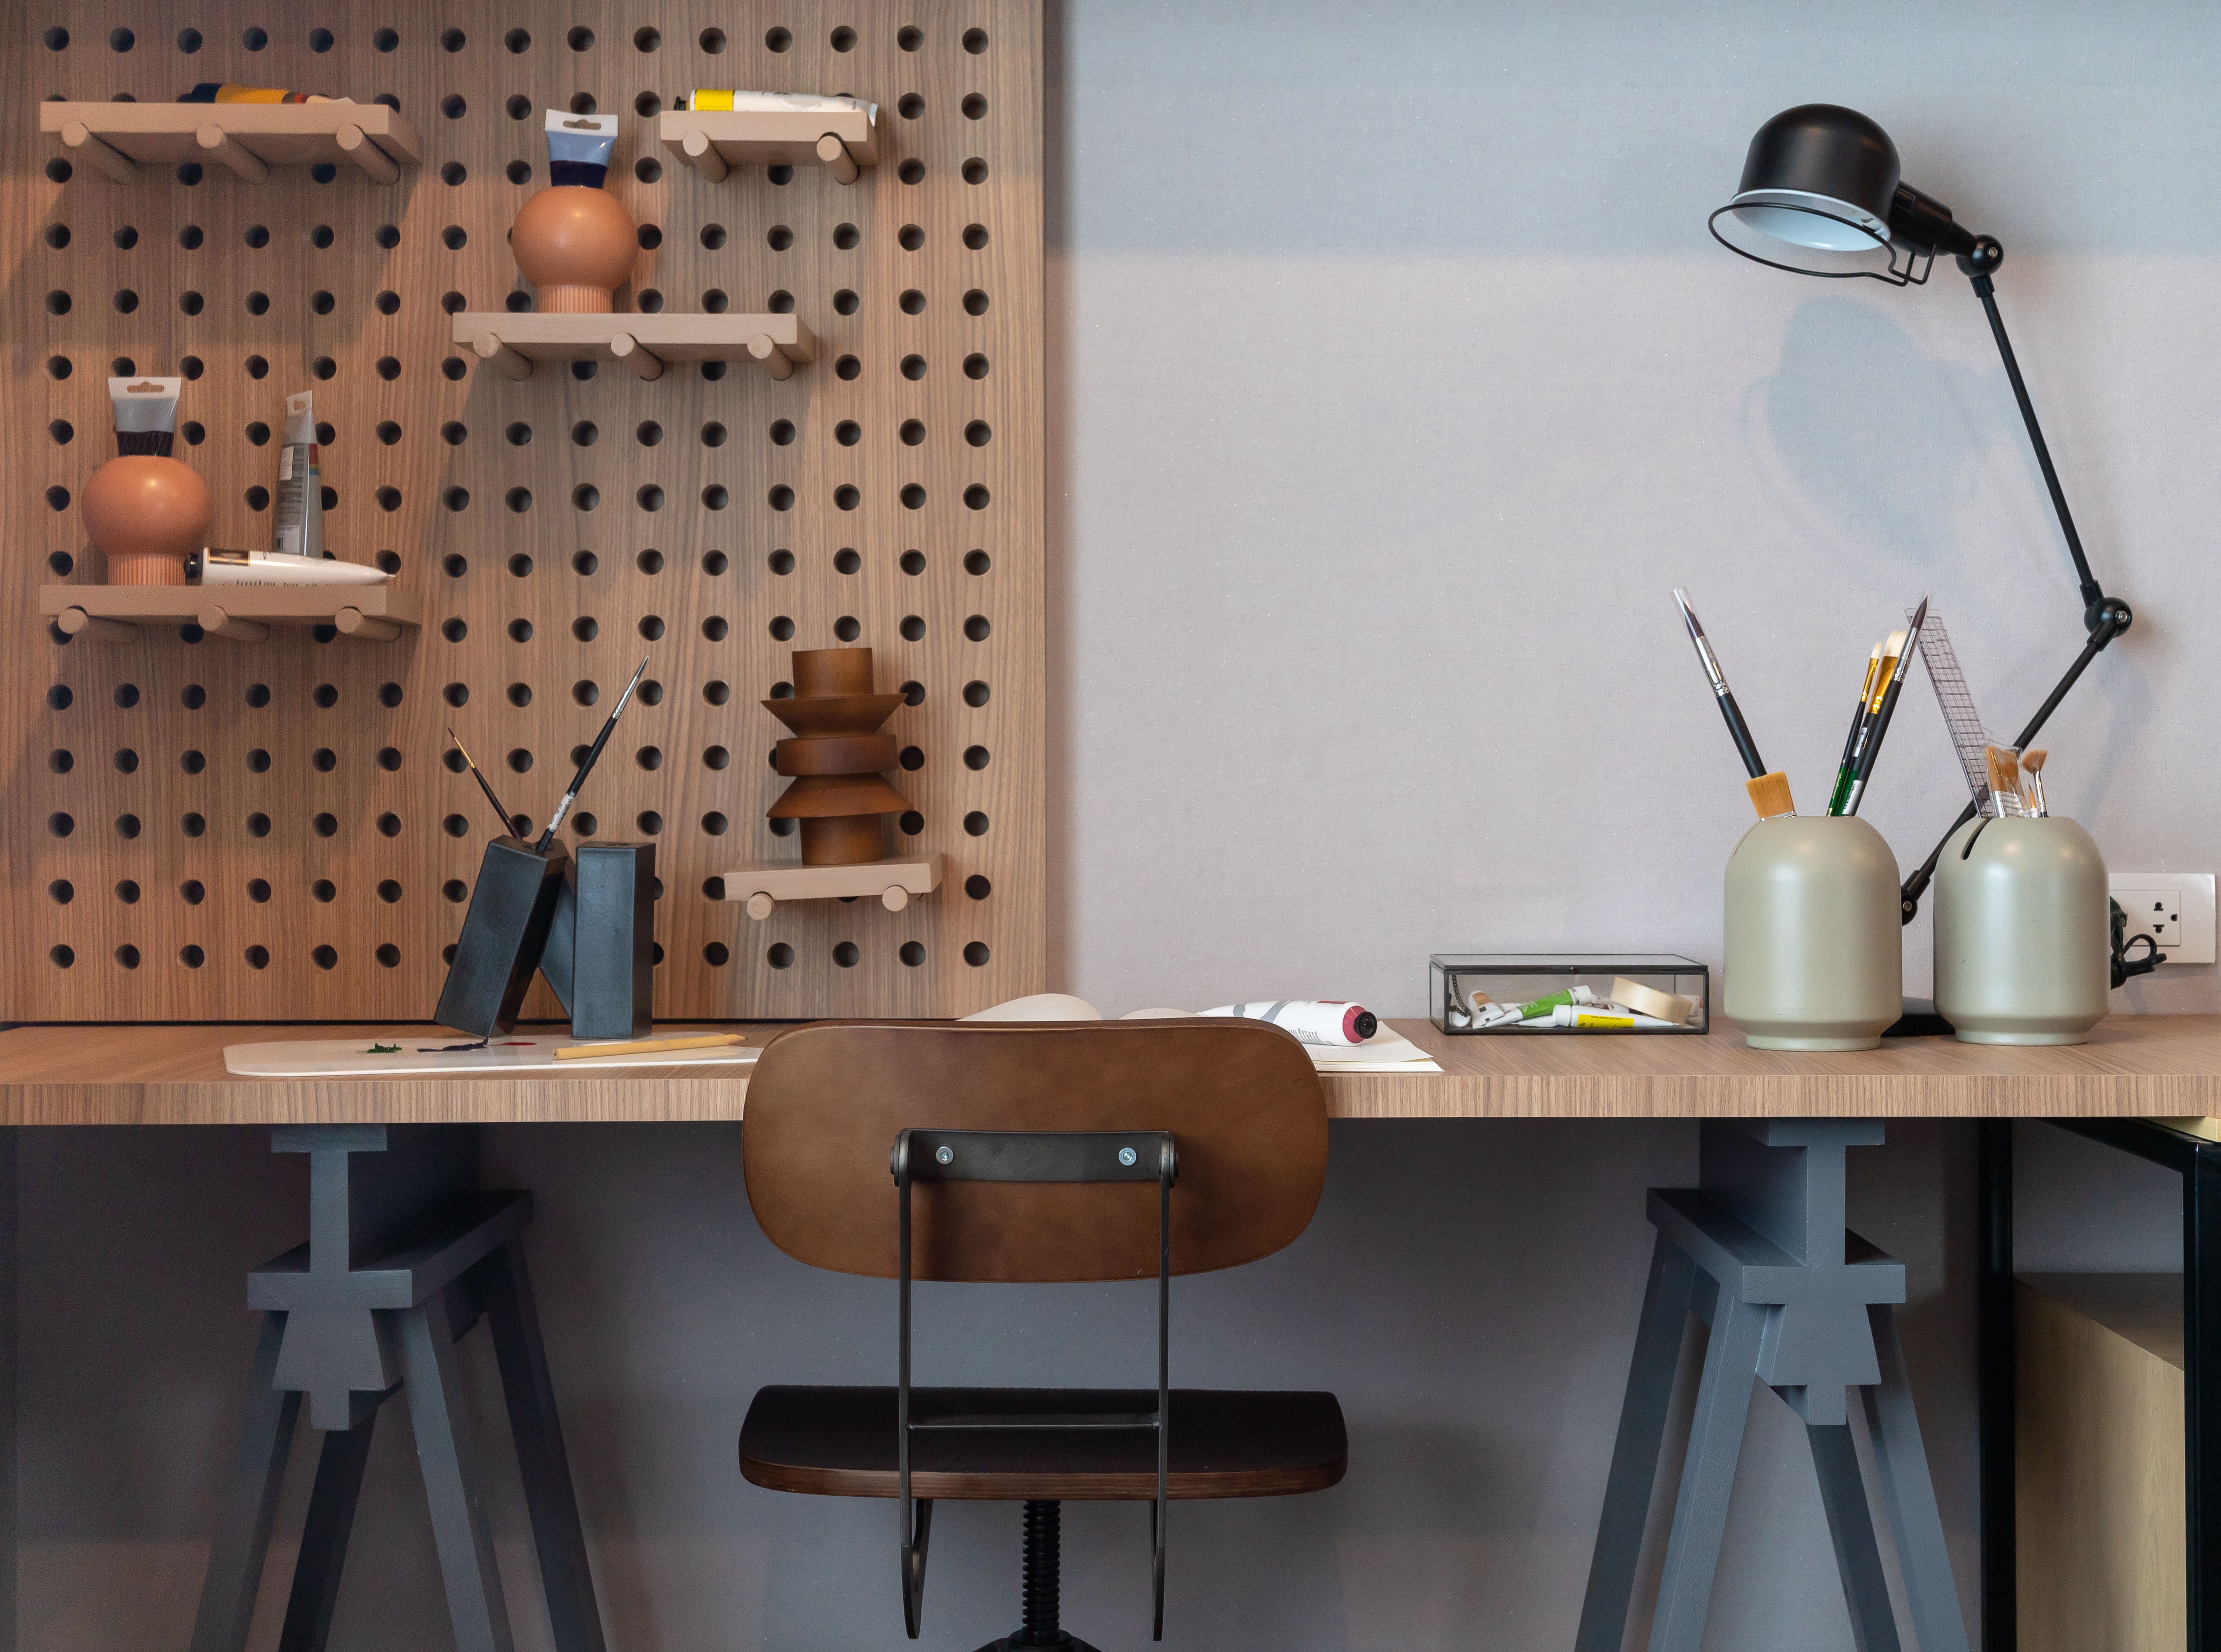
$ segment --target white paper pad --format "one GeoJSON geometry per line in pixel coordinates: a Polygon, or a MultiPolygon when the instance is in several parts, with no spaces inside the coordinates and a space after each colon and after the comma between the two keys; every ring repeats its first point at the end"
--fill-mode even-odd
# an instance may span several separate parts
{"type": "MultiPolygon", "coordinates": [[[[751,1043],[739,1045],[556,1061],[552,1052],[579,1043],[566,1033],[521,1033],[493,1038],[485,1049],[441,1052],[440,1045],[472,1042],[460,1035],[392,1034],[369,1030],[350,1039],[285,1041],[226,1046],[226,1069],[235,1075],[279,1078],[350,1077],[533,1072],[590,1075],[597,1069],[752,1064],[759,1056],[760,1034],[751,1034],[751,1043]],[[401,1045],[399,1053],[370,1054],[372,1044],[401,1045]]],[[[720,1029],[660,1030],[656,1037],[700,1036],[720,1029]]]]}
{"type": "Polygon", "coordinates": [[[1364,1044],[1352,1046],[1305,1045],[1318,1071],[1322,1073],[1442,1073],[1439,1064],[1423,1050],[1397,1032],[1385,1029],[1364,1044]]]}

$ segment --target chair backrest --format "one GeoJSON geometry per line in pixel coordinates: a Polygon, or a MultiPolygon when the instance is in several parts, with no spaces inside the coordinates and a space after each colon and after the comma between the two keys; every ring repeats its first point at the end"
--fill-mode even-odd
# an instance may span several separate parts
{"type": "MultiPolygon", "coordinates": [[[[1285,1031],[1257,1021],[1197,1018],[1173,1020],[1064,1023],[823,1022],[785,1030],[767,1044],[748,1082],[742,1130],[747,1191],[760,1225],[777,1246],[802,1262],[830,1270],[892,1278],[898,1275],[897,1198],[889,1157],[902,1129],[1173,1131],[1178,1177],[1172,1200],[1172,1271],[1185,1275],[1236,1266],[1282,1249],[1309,1225],[1323,1181],[1328,1136],[1323,1094],[1309,1054],[1285,1031]]],[[[913,1274],[918,1279],[1046,1282],[1149,1278],[1157,1275],[1158,1190],[1136,1183],[921,1182],[913,1188],[913,1274]]]]}

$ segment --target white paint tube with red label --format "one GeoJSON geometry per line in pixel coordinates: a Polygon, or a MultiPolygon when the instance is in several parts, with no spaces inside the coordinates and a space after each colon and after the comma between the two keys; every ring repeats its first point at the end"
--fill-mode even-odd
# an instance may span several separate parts
{"type": "Polygon", "coordinates": [[[1361,1044],[1373,1037],[1378,1029],[1378,1019],[1370,1011],[1344,1001],[1282,1001],[1234,1004],[1202,1012],[1206,1016],[1261,1019],[1281,1027],[1306,1044],[1349,1046],[1361,1044]]]}

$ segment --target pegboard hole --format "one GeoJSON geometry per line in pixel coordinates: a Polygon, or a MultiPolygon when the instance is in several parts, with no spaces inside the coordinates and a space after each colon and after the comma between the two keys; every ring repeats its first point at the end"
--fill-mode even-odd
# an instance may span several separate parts
{"type": "Polygon", "coordinates": [[[644,835],[654,836],[658,835],[662,832],[664,824],[663,817],[657,812],[652,810],[641,813],[636,818],[636,826],[644,835]]]}
{"type": "Polygon", "coordinates": [[[968,250],[981,251],[988,246],[990,238],[988,230],[982,225],[975,223],[967,226],[962,234],[963,244],[968,250]]]}
{"type": "Polygon", "coordinates": [[[329,52],[335,42],[335,36],[329,28],[317,28],[311,30],[309,36],[309,43],[312,51],[320,54],[329,52]]]}
{"type": "MultiPolygon", "coordinates": [[[[135,708],[141,701],[141,692],[135,684],[126,683],[117,685],[113,693],[114,702],[119,708],[127,709],[135,708]]],[[[267,704],[269,690],[256,684],[261,690],[262,699],[259,701],[253,698],[253,689],[249,690],[249,705],[267,704]]]]}
{"type": "MultiPolygon", "coordinates": [[[[583,838],[592,838],[599,829],[597,819],[592,813],[587,811],[579,811],[571,815],[569,823],[575,835],[583,838]]],[[[518,836],[525,835],[519,832],[518,836]]]]}
{"type": "Polygon", "coordinates": [[[897,238],[899,246],[905,251],[917,252],[923,246],[925,238],[924,232],[921,227],[916,224],[905,224],[899,231],[897,238]]]}
{"type": "Polygon", "coordinates": [[[257,747],[250,749],[246,758],[250,772],[258,774],[266,773],[272,768],[272,760],[267,750],[257,747]]]}
{"type": "Polygon", "coordinates": [[[923,552],[914,548],[904,552],[899,560],[899,566],[905,575],[915,577],[922,575],[927,567],[927,559],[923,552]]]}
{"type": "Polygon", "coordinates": [[[967,487],[963,495],[964,502],[967,508],[974,511],[982,511],[987,508],[992,502],[991,491],[983,484],[974,483],[967,487]]]}
{"type": "Polygon", "coordinates": [[[72,772],[74,767],[74,755],[68,749],[58,748],[50,751],[48,761],[49,771],[59,776],[72,772]]]}
{"type": "Polygon", "coordinates": [[[140,765],[140,757],[135,751],[127,747],[120,749],[113,755],[113,765],[119,773],[128,775],[136,772],[140,765]]]}
{"type": "Polygon", "coordinates": [[[505,165],[505,175],[510,184],[521,186],[529,183],[532,177],[532,168],[529,163],[522,159],[513,159],[505,165]]]}
{"type": "Polygon", "coordinates": [[[835,621],[834,630],[836,639],[844,643],[854,643],[860,634],[860,623],[854,616],[842,615],[835,621]]]}
{"type": "Polygon", "coordinates": [[[509,560],[508,568],[512,577],[521,578],[528,577],[533,570],[534,565],[533,558],[527,553],[519,552],[512,555],[509,560]]]}
{"type": "Polygon", "coordinates": [[[721,576],[726,572],[729,564],[728,556],[723,551],[713,550],[704,553],[699,564],[704,573],[713,577],[721,576]]]}
{"type": "Polygon", "coordinates": [[[466,574],[468,570],[468,559],[459,553],[451,553],[443,558],[442,568],[448,577],[460,579],[466,574]]]}
{"type": "Polygon", "coordinates": [[[641,509],[649,512],[655,512],[662,509],[666,502],[666,491],[659,485],[648,483],[637,489],[635,496],[636,502],[641,509]]]}
{"type": "Polygon", "coordinates": [[[467,181],[467,169],[460,161],[450,161],[441,165],[441,174],[443,184],[450,187],[457,187],[467,181]]]}
{"type": "Polygon", "coordinates": [[[272,824],[266,814],[253,812],[247,815],[245,821],[246,828],[250,835],[259,838],[268,836],[272,824]]]}
{"type": "Polygon", "coordinates": [[[962,692],[962,696],[967,705],[975,708],[982,708],[987,704],[991,696],[991,690],[988,684],[982,681],[976,680],[967,683],[962,692]]]}
{"type": "Polygon", "coordinates": [[[522,644],[530,640],[534,633],[533,626],[529,620],[519,618],[510,621],[507,628],[507,633],[512,642],[522,644]]]}
{"type": "Polygon", "coordinates": [[[467,102],[460,94],[449,94],[441,100],[440,108],[444,116],[452,120],[460,120],[467,112],[467,102]]]}
{"type": "Polygon", "coordinates": [[[835,426],[834,433],[836,442],[844,446],[854,446],[860,441],[862,433],[860,425],[853,421],[842,421],[835,426]]]}
{"type": "Polygon", "coordinates": [[[984,183],[989,175],[988,165],[982,159],[976,157],[966,159],[960,171],[965,182],[968,184],[975,186],[984,183]]]}
{"type": "Polygon", "coordinates": [[[529,772],[534,765],[535,756],[528,748],[512,748],[506,755],[505,761],[508,767],[512,772],[521,775],[529,772]]]}
{"type": "Polygon", "coordinates": [[[135,43],[135,35],[130,28],[119,27],[112,30],[109,37],[109,43],[113,50],[120,53],[130,51],[135,43]]]}
{"type": "Polygon", "coordinates": [[[698,42],[701,51],[712,55],[722,53],[726,48],[728,42],[726,36],[723,30],[714,28],[704,28],[698,35],[698,42]]]}
{"type": "Polygon", "coordinates": [[[843,547],[836,552],[834,559],[834,564],[837,571],[844,575],[854,575],[861,567],[861,559],[858,552],[851,547],[843,547]]]}
{"type": "MultiPolygon", "coordinates": [[[[788,943],[779,942],[772,944],[766,951],[766,963],[773,969],[785,969],[792,964],[794,956],[792,948],[788,943]]],[[[58,953],[66,953],[68,949],[58,946],[54,951],[58,953]]],[[[62,967],[67,967],[66,961],[62,967]]]]}
{"type": "Polygon", "coordinates": [[[904,291],[898,299],[898,306],[904,314],[914,316],[922,313],[926,306],[925,294],[913,288],[904,291]]]}
{"type": "Polygon", "coordinates": [[[928,362],[922,355],[912,353],[904,357],[899,363],[899,370],[903,377],[910,382],[919,382],[925,377],[928,371],[928,362]]]}
{"type": "Polygon", "coordinates": [[[781,576],[791,574],[795,566],[795,559],[791,551],[779,548],[771,552],[766,560],[766,564],[773,574],[781,576]]]}
{"type": "Polygon", "coordinates": [[[74,887],[68,880],[57,880],[49,883],[47,891],[51,899],[58,904],[68,905],[74,898],[74,887]]]}
{"type": "Polygon", "coordinates": [[[50,570],[59,578],[66,578],[74,568],[74,559],[69,552],[58,551],[49,554],[48,564],[50,570]]]}
{"type": "Polygon", "coordinates": [[[328,838],[335,835],[338,829],[338,822],[335,816],[328,813],[320,813],[312,819],[312,828],[317,837],[328,838]]]}
{"type": "Polygon", "coordinates": [[[566,36],[566,43],[574,53],[584,53],[591,49],[595,43],[595,34],[591,28],[579,25],[570,29],[566,36]]]}
{"type": "Polygon", "coordinates": [[[391,28],[379,28],[374,31],[372,37],[374,49],[383,53],[391,53],[397,48],[400,38],[397,31],[391,28]]]}
{"type": "Polygon", "coordinates": [[[593,640],[598,635],[598,624],[592,616],[580,616],[573,620],[572,629],[574,639],[582,642],[593,640]]]}
{"type": "Polygon", "coordinates": [[[834,306],[837,313],[845,316],[854,315],[860,306],[859,296],[852,290],[841,289],[835,293],[834,306]]]}
{"type": "Polygon", "coordinates": [[[961,43],[966,52],[974,55],[983,54],[988,47],[989,38],[985,30],[975,27],[966,31],[961,38],[961,43]]]}
{"type": "Polygon", "coordinates": [[[397,967],[401,961],[401,955],[397,947],[390,943],[384,943],[376,947],[373,956],[381,967],[391,969],[397,967]]]}
{"type": "Polygon", "coordinates": [[[124,878],[115,886],[114,893],[120,902],[128,905],[136,904],[141,897],[141,886],[135,881],[124,878]]]}
{"type": "Polygon", "coordinates": [[[845,354],[837,358],[835,365],[835,376],[844,381],[854,381],[860,376],[861,365],[860,359],[853,354],[845,354]]]}
{"type": "Polygon", "coordinates": [[[635,556],[635,565],[642,574],[651,576],[660,574],[665,565],[665,557],[660,550],[649,548],[641,551],[635,556]]]}
{"type": "Polygon", "coordinates": [[[990,370],[990,361],[985,354],[976,352],[967,356],[961,366],[967,377],[974,380],[981,380],[988,376],[990,370]]]}
{"type": "Polygon", "coordinates": [[[573,554],[572,563],[572,571],[581,577],[591,577],[598,570],[598,558],[595,552],[583,550],[573,554]]]}
{"type": "Polygon", "coordinates": [[[926,697],[926,692],[923,684],[913,680],[904,683],[900,687],[906,705],[915,708],[924,703],[926,697]]]}
{"type": "Polygon", "coordinates": [[[660,181],[662,176],[662,164],[653,157],[642,157],[635,162],[634,169],[635,176],[641,183],[652,184],[660,181]]]}
{"type": "MultiPolygon", "coordinates": [[[[460,644],[468,637],[467,623],[458,616],[448,620],[442,624],[441,630],[443,637],[452,644],[460,644]]],[[[460,561],[459,558],[449,561],[460,561]]]]}
{"type": "Polygon", "coordinates": [[[922,749],[914,745],[904,747],[898,757],[898,762],[904,770],[913,772],[923,767],[925,756],[922,749]]]}
{"type": "Polygon", "coordinates": [[[450,837],[460,838],[467,835],[469,829],[467,819],[460,814],[450,814],[443,818],[442,828],[450,837]]]}
{"type": "Polygon", "coordinates": [[[469,893],[468,887],[460,879],[449,879],[441,885],[441,892],[444,898],[451,903],[460,904],[467,898],[469,893]]]}
{"type": "Polygon", "coordinates": [[[270,960],[270,955],[266,947],[258,944],[250,945],[244,951],[244,959],[250,968],[259,971],[266,968],[270,960]]]}
{"type": "Polygon", "coordinates": [[[775,224],[766,232],[766,240],[768,246],[773,252],[785,252],[792,246],[794,237],[791,229],[784,224],[775,224]]]}
{"type": "Polygon", "coordinates": [[[792,509],[795,501],[795,493],[791,487],[783,483],[774,485],[766,496],[767,502],[772,509],[777,512],[785,512],[792,509]]]}
{"type": "Polygon", "coordinates": [[[522,95],[513,95],[507,101],[504,109],[512,120],[522,121],[529,115],[533,108],[532,101],[522,95]]]}
{"type": "Polygon", "coordinates": [[[992,895],[992,887],[989,879],[983,875],[974,874],[967,878],[964,886],[966,895],[974,901],[984,901],[992,895]]]}
{"type": "Polygon", "coordinates": [[[126,969],[137,969],[141,961],[141,954],[136,946],[127,943],[119,946],[115,950],[114,956],[118,965],[126,969]]]}
{"type": "Polygon", "coordinates": [[[581,512],[591,512],[598,507],[601,496],[598,488],[590,483],[581,483],[572,489],[572,500],[574,508],[581,512]]]}
{"type": "Polygon", "coordinates": [[[784,615],[774,616],[766,628],[774,640],[784,642],[791,640],[795,634],[796,627],[792,618],[784,615]]]}
{"type": "Polygon", "coordinates": [[[904,835],[916,837],[923,832],[925,824],[923,817],[919,812],[913,810],[905,812],[898,818],[898,828],[904,835]]]}
{"type": "Polygon", "coordinates": [[[923,115],[925,106],[924,99],[920,94],[911,92],[904,95],[897,103],[898,112],[905,119],[916,120],[923,115]]]}
{"type": "Polygon", "coordinates": [[[519,708],[529,707],[533,701],[533,692],[529,685],[520,682],[510,684],[506,691],[506,698],[511,706],[519,708]]]}
{"type": "Polygon", "coordinates": [[[967,118],[976,121],[984,118],[988,108],[987,100],[982,94],[975,92],[965,96],[959,107],[967,118]]]}
{"type": "Polygon", "coordinates": [[[320,944],[311,950],[310,957],[317,968],[328,971],[335,968],[338,961],[338,956],[335,949],[327,944],[320,944]]]}
{"type": "Polygon", "coordinates": [[[313,701],[319,708],[328,709],[336,705],[339,698],[339,692],[335,685],[326,683],[318,685],[312,692],[313,701]]]}
{"type": "Polygon", "coordinates": [[[533,501],[530,491],[520,486],[510,489],[504,496],[505,506],[513,513],[522,514],[530,510],[533,501]]]}
{"type": "Polygon", "coordinates": [[[713,706],[723,706],[729,702],[731,691],[729,684],[720,680],[713,680],[704,686],[704,696],[705,702],[713,706]]]}
{"type": "Polygon", "coordinates": [[[913,483],[905,485],[901,489],[899,497],[905,508],[915,510],[923,508],[927,502],[927,491],[922,484],[913,483]]]}
{"type": "Polygon", "coordinates": [[[906,185],[917,185],[923,181],[926,170],[923,162],[912,157],[902,162],[897,170],[898,179],[906,185]]]}
{"type": "Polygon", "coordinates": [[[833,498],[836,508],[845,512],[857,510],[860,502],[860,492],[854,484],[843,484],[835,489],[833,498]]]}
{"type": "Polygon", "coordinates": [[[399,708],[404,700],[404,690],[398,683],[390,682],[381,686],[377,695],[380,704],[389,709],[399,708]]]}
{"type": "Polygon", "coordinates": [[[530,49],[531,37],[528,31],[521,28],[513,28],[504,34],[504,45],[512,54],[521,54],[530,49]]]}

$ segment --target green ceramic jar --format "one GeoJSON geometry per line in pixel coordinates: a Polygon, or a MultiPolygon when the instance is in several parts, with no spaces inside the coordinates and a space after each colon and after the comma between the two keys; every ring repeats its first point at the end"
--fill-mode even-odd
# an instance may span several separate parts
{"type": "Polygon", "coordinates": [[[2071,819],[2011,817],[1970,821],[1949,838],[1938,862],[1933,895],[1936,1004],[1964,1042],[2011,1044],[2080,1044],[2107,1012],[2110,985],[2110,909],[2106,868],[2090,834],[2071,819]]]}
{"type": "Polygon", "coordinates": [[[1849,816],[1781,817],[1759,822],[1741,840],[1729,863],[1725,881],[1725,1010],[1754,1048],[1799,1050],[1839,1050],[1872,1049],[1902,1012],[1902,941],[1898,868],[1889,845],[1868,823],[1849,816]]]}

